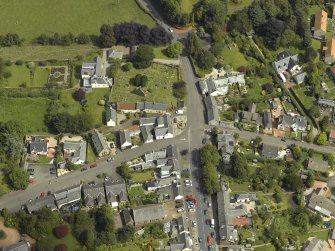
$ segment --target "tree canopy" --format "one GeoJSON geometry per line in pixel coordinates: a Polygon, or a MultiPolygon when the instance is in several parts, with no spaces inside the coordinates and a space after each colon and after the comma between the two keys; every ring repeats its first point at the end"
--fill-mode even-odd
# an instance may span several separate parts
{"type": "Polygon", "coordinates": [[[220,189],[218,178],[217,166],[218,166],[221,160],[221,158],[215,146],[210,144],[205,144],[201,150],[202,175],[203,185],[204,189],[207,193],[211,194],[219,191],[220,189]]]}
{"type": "Polygon", "coordinates": [[[152,47],[148,45],[139,45],[137,49],[136,53],[133,59],[133,64],[135,68],[142,69],[147,68],[151,66],[154,58],[155,56],[152,47]]]}

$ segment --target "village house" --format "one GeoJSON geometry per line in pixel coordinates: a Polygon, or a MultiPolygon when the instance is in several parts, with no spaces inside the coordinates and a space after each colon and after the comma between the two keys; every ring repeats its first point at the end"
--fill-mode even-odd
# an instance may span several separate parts
{"type": "Polygon", "coordinates": [[[147,113],[163,114],[164,113],[167,111],[167,104],[163,103],[149,102],[145,101],[147,102],[138,102],[136,103],[136,107],[137,111],[143,111],[147,113]]]}
{"type": "Polygon", "coordinates": [[[325,63],[329,64],[333,64],[335,61],[335,38],[330,38],[332,39],[327,40],[325,51],[325,55],[324,59],[325,63]]]}
{"type": "Polygon", "coordinates": [[[141,225],[157,221],[162,220],[166,217],[164,209],[165,208],[161,205],[146,205],[142,206],[139,206],[131,209],[133,219],[135,225],[141,225]]]}
{"type": "Polygon", "coordinates": [[[319,10],[315,15],[314,25],[313,30],[313,37],[317,39],[324,39],[326,35],[327,31],[327,12],[323,10],[319,10]]]}
{"type": "Polygon", "coordinates": [[[91,141],[94,149],[96,153],[99,157],[110,154],[111,149],[110,148],[107,143],[105,137],[99,132],[97,130],[93,130],[90,134],[91,134],[91,141]]]}
{"type": "Polygon", "coordinates": [[[262,123],[262,118],[259,113],[256,113],[256,105],[257,104],[253,103],[249,105],[248,110],[249,111],[244,111],[242,112],[242,116],[241,121],[245,123],[252,124],[261,125],[262,123]]]}
{"type": "Polygon", "coordinates": [[[147,126],[142,126],[140,127],[142,138],[144,142],[145,143],[149,143],[153,142],[153,133],[152,135],[153,126],[151,125],[145,125],[147,126]]]}
{"type": "Polygon", "coordinates": [[[217,135],[217,148],[220,153],[221,153],[222,159],[224,164],[230,164],[231,160],[231,157],[234,151],[235,141],[234,136],[226,132],[225,132],[217,135]]]}
{"type": "Polygon", "coordinates": [[[115,127],[117,122],[117,116],[116,111],[113,107],[109,106],[107,106],[106,111],[106,125],[109,127],[115,127]]]}
{"type": "Polygon", "coordinates": [[[263,117],[263,121],[264,129],[272,129],[272,119],[271,112],[264,112],[263,117]]]}
{"type": "Polygon", "coordinates": [[[120,145],[121,149],[125,149],[132,146],[132,142],[130,132],[126,131],[120,131],[119,134],[120,141],[120,145]]]}
{"type": "Polygon", "coordinates": [[[321,195],[317,194],[317,192],[313,192],[309,200],[308,205],[309,208],[318,212],[327,217],[334,216],[335,216],[335,203],[333,202],[329,199],[321,195]]]}
{"type": "Polygon", "coordinates": [[[29,144],[29,153],[32,154],[43,155],[47,155],[48,149],[48,142],[46,140],[35,137],[34,136],[29,144]]]}
{"type": "Polygon", "coordinates": [[[307,124],[308,126],[307,120],[305,117],[301,116],[294,116],[294,117],[286,115],[281,115],[279,119],[278,126],[276,127],[280,130],[284,131],[288,129],[292,129],[294,132],[299,131],[306,131],[307,129],[307,124]]]}
{"type": "Polygon", "coordinates": [[[210,125],[218,125],[220,119],[219,114],[219,112],[216,100],[215,99],[213,96],[207,96],[205,99],[205,104],[207,113],[207,123],[210,125]]]}
{"type": "Polygon", "coordinates": [[[107,203],[113,208],[115,208],[119,206],[119,205],[128,201],[128,199],[127,195],[128,195],[125,182],[122,180],[113,180],[105,183],[105,187],[107,203]]]}
{"type": "Polygon", "coordinates": [[[278,158],[279,156],[279,147],[277,146],[265,144],[263,143],[261,152],[261,156],[267,158],[278,158]]]}
{"type": "Polygon", "coordinates": [[[140,132],[141,132],[140,130],[140,126],[138,125],[132,125],[130,126],[129,126],[125,128],[124,128],[120,131],[124,131],[129,133],[130,135],[130,137],[139,136],[140,132]]]}
{"type": "Polygon", "coordinates": [[[235,196],[235,199],[237,203],[247,203],[252,201],[256,201],[257,199],[257,198],[256,194],[252,194],[246,193],[248,194],[239,194],[235,196]]]}
{"type": "Polygon", "coordinates": [[[204,80],[201,80],[199,83],[200,88],[203,95],[207,94],[211,96],[225,96],[228,92],[229,86],[236,83],[240,85],[240,86],[244,86],[245,84],[244,74],[236,73],[234,74],[228,74],[227,76],[223,77],[216,78],[210,77],[204,80]]]}
{"type": "Polygon", "coordinates": [[[31,249],[31,245],[28,241],[22,240],[14,244],[10,245],[9,246],[0,248],[1,251],[30,251],[31,249]]]}
{"type": "Polygon", "coordinates": [[[328,251],[330,247],[327,241],[319,239],[315,237],[313,237],[313,238],[309,240],[307,244],[302,247],[301,251],[328,251]]]}
{"type": "Polygon", "coordinates": [[[81,199],[81,185],[79,184],[80,185],[75,185],[71,187],[63,189],[54,193],[53,192],[54,199],[55,197],[56,204],[59,210],[62,206],[69,205],[79,202],[81,199]]]}
{"type": "Polygon", "coordinates": [[[97,183],[99,184],[93,183],[95,184],[87,184],[83,185],[82,190],[83,188],[83,197],[84,203],[86,207],[92,207],[96,205],[101,206],[104,204],[106,204],[106,200],[104,187],[103,183],[97,183]]]}
{"type": "Polygon", "coordinates": [[[134,113],[138,112],[136,108],[136,104],[134,103],[119,103],[121,102],[117,103],[117,110],[118,112],[127,113],[134,113]]]}
{"type": "Polygon", "coordinates": [[[83,82],[83,87],[84,87],[86,91],[90,91],[93,88],[108,88],[112,87],[112,79],[107,78],[109,77],[104,76],[103,69],[103,65],[101,57],[98,56],[95,61],[96,62],[83,62],[81,69],[81,75],[83,82]]]}
{"type": "Polygon", "coordinates": [[[176,114],[184,114],[185,104],[183,100],[178,100],[176,109],[175,113],[176,111],[176,114]]]}
{"type": "Polygon", "coordinates": [[[310,158],[308,161],[307,165],[307,169],[319,172],[327,172],[328,170],[328,161],[321,160],[317,159],[310,158]]]}
{"type": "Polygon", "coordinates": [[[84,164],[86,162],[87,142],[83,140],[77,141],[70,141],[66,140],[63,144],[64,158],[73,163],[73,164],[80,165],[84,164]]]}
{"type": "Polygon", "coordinates": [[[324,107],[335,108],[335,100],[325,99],[320,99],[322,98],[318,99],[318,105],[324,107]]]}
{"type": "Polygon", "coordinates": [[[45,207],[50,209],[53,211],[57,209],[57,206],[56,206],[54,197],[52,195],[48,195],[46,196],[41,196],[37,199],[27,203],[26,205],[25,203],[25,207],[28,213],[31,213],[39,210],[40,209],[45,207]]]}
{"type": "Polygon", "coordinates": [[[296,84],[300,84],[305,80],[306,74],[306,73],[301,71],[302,67],[299,65],[298,54],[293,55],[286,51],[282,51],[277,57],[277,61],[274,61],[272,64],[275,70],[285,84],[286,80],[287,82],[287,75],[290,74],[293,78],[295,80],[296,84]]]}

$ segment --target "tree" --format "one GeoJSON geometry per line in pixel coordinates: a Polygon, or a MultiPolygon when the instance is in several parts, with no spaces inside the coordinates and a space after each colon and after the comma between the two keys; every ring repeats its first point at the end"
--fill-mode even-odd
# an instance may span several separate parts
{"type": "Polygon", "coordinates": [[[68,249],[66,245],[64,244],[59,244],[55,246],[54,251],[67,251],[68,249]]]}
{"type": "Polygon", "coordinates": [[[246,180],[249,175],[249,171],[248,167],[247,160],[243,153],[241,153],[236,150],[235,150],[232,155],[231,159],[232,167],[232,172],[233,176],[241,180],[246,180]]]}
{"type": "Polygon", "coordinates": [[[97,232],[110,232],[114,230],[114,226],[113,228],[114,223],[113,216],[114,218],[114,213],[113,209],[109,206],[105,204],[101,207],[96,209],[94,213],[95,223],[95,228],[97,232]]]}
{"type": "Polygon", "coordinates": [[[320,124],[322,131],[327,132],[330,130],[331,125],[330,121],[330,117],[326,115],[327,116],[324,116],[320,122],[320,124]]]}
{"type": "Polygon", "coordinates": [[[327,136],[326,132],[321,132],[318,137],[317,142],[318,145],[325,145],[327,142],[327,136]]]}
{"type": "Polygon", "coordinates": [[[176,58],[181,54],[182,50],[182,44],[180,42],[177,42],[170,44],[165,50],[166,55],[171,58],[176,58]]]}
{"type": "Polygon", "coordinates": [[[142,69],[147,68],[151,66],[154,58],[155,57],[152,46],[146,45],[139,45],[135,55],[133,59],[133,64],[135,68],[142,69]]]}
{"type": "Polygon", "coordinates": [[[150,31],[150,41],[152,45],[156,46],[168,44],[171,40],[169,35],[162,26],[158,26],[154,28],[150,31]]]}
{"type": "Polygon", "coordinates": [[[28,185],[28,181],[29,177],[28,173],[21,168],[19,167],[14,167],[10,172],[8,176],[10,185],[14,190],[22,190],[26,189],[28,185]]]}
{"type": "Polygon", "coordinates": [[[254,1],[248,9],[248,15],[251,21],[254,28],[254,29],[260,27],[266,20],[266,16],[265,12],[261,7],[259,3],[260,2],[254,1]]]}
{"type": "Polygon", "coordinates": [[[144,234],[145,237],[150,238],[159,239],[167,237],[164,231],[164,224],[159,222],[160,223],[154,223],[145,225],[144,230],[145,231],[144,234]]]}
{"type": "Polygon", "coordinates": [[[277,204],[278,203],[282,202],[282,198],[283,200],[282,195],[283,195],[282,192],[281,192],[278,190],[276,190],[273,196],[277,204]]]}
{"type": "Polygon", "coordinates": [[[219,191],[220,187],[218,182],[218,178],[217,167],[219,164],[221,160],[221,158],[215,146],[210,144],[205,144],[201,150],[202,177],[203,185],[203,186],[207,193],[212,194],[218,191],[219,191]]]}
{"type": "Polygon", "coordinates": [[[179,81],[174,83],[173,86],[173,95],[178,99],[184,99],[187,94],[187,85],[185,81],[181,80],[179,81]]]}
{"type": "Polygon", "coordinates": [[[301,151],[302,152],[300,147],[298,146],[293,146],[292,150],[293,156],[296,160],[300,159],[301,155],[301,151]]]}
{"type": "Polygon", "coordinates": [[[145,87],[147,85],[148,81],[148,79],[146,75],[138,74],[137,74],[133,80],[132,78],[132,84],[139,87],[145,87]]]}
{"type": "Polygon", "coordinates": [[[132,175],[131,175],[129,166],[125,163],[122,163],[121,166],[117,167],[116,171],[120,176],[126,180],[130,180],[132,177],[132,175]]]}
{"type": "Polygon", "coordinates": [[[116,77],[119,70],[121,66],[121,60],[119,59],[112,59],[110,63],[110,77],[114,78],[116,77]]]}
{"type": "Polygon", "coordinates": [[[80,33],[77,37],[76,39],[77,43],[82,44],[86,44],[90,43],[90,39],[91,40],[89,36],[88,35],[84,33],[80,33]]]}
{"type": "Polygon", "coordinates": [[[127,225],[122,228],[119,228],[117,231],[117,235],[118,241],[123,243],[131,241],[134,236],[135,232],[135,228],[131,225],[127,225]]]}
{"type": "Polygon", "coordinates": [[[116,44],[116,40],[114,36],[113,26],[107,24],[103,24],[100,29],[100,38],[99,36],[100,43],[102,47],[107,48],[111,47],[116,44]]]}
{"type": "Polygon", "coordinates": [[[315,180],[315,176],[314,175],[310,170],[307,175],[307,178],[305,182],[307,188],[311,188],[313,185],[315,180]]]}
{"type": "Polygon", "coordinates": [[[313,142],[314,138],[314,136],[312,130],[307,134],[306,140],[308,143],[313,142]]]}
{"type": "Polygon", "coordinates": [[[271,94],[273,91],[273,84],[268,82],[269,83],[267,83],[262,86],[263,90],[264,90],[269,94],[271,94]]]}
{"type": "Polygon", "coordinates": [[[303,187],[303,184],[301,178],[296,174],[288,174],[284,177],[283,182],[283,184],[286,189],[290,191],[298,192],[302,191],[303,187]]]}
{"type": "Polygon", "coordinates": [[[199,54],[196,55],[196,61],[198,66],[202,69],[209,70],[213,68],[216,62],[216,61],[215,57],[212,52],[203,50],[201,50],[199,54]]]}
{"type": "Polygon", "coordinates": [[[53,229],[53,233],[56,238],[61,239],[65,237],[66,237],[69,232],[69,228],[68,225],[61,225],[59,226],[58,226],[53,229]]]}
{"type": "Polygon", "coordinates": [[[252,30],[252,24],[249,19],[248,15],[245,11],[241,11],[243,12],[240,12],[233,14],[229,20],[228,27],[229,30],[231,31],[235,30],[241,33],[246,33],[252,30]]]}
{"type": "Polygon", "coordinates": [[[316,118],[320,117],[320,110],[318,106],[317,105],[313,105],[313,106],[309,111],[309,112],[312,116],[316,118]]]}
{"type": "Polygon", "coordinates": [[[6,234],[3,230],[0,230],[0,240],[2,240],[6,239],[7,235],[6,234]]]}
{"type": "Polygon", "coordinates": [[[132,64],[129,62],[125,63],[122,67],[122,70],[125,71],[130,71],[132,68],[132,64]]]}
{"type": "Polygon", "coordinates": [[[81,100],[85,99],[86,92],[81,88],[80,88],[76,90],[73,95],[74,95],[74,98],[75,100],[80,102],[81,100]]]}

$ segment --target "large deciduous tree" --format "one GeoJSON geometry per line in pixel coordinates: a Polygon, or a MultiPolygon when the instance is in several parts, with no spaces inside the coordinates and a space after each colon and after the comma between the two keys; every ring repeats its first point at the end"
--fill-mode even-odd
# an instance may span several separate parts
{"type": "Polygon", "coordinates": [[[100,29],[100,36],[99,38],[101,46],[106,48],[111,47],[116,44],[116,40],[114,36],[113,26],[107,24],[103,24],[100,29]]]}
{"type": "Polygon", "coordinates": [[[133,59],[133,64],[135,68],[142,69],[147,68],[151,66],[154,58],[155,56],[152,47],[148,45],[139,45],[137,49],[136,53],[133,59]]]}

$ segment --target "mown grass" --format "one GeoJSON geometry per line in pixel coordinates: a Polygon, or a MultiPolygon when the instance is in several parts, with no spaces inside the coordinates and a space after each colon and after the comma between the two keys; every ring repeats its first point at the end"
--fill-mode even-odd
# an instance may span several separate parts
{"type": "Polygon", "coordinates": [[[27,87],[36,86],[45,86],[47,83],[49,74],[49,70],[45,68],[36,67],[35,69],[31,70],[25,65],[12,65],[8,67],[7,66],[6,71],[8,71],[12,74],[9,78],[4,80],[2,84],[2,86],[11,87],[19,87],[20,85],[25,83],[27,87]]]}
{"type": "Polygon", "coordinates": [[[80,45],[74,44],[76,45],[64,46],[50,46],[30,45],[19,47],[4,47],[0,48],[0,57],[6,59],[10,60],[14,62],[18,60],[31,61],[39,61],[55,59],[56,60],[69,60],[74,59],[79,56],[83,56],[84,57],[93,53],[99,50],[99,48],[95,46],[91,45],[80,45]]]}
{"type": "Polygon", "coordinates": [[[197,0],[182,0],[181,3],[181,11],[184,13],[191,13],[193,9],[194,4],[195,4],[199,1],[197,0]]]}
{"type": "Polygon", "coordinates": [[[147,101],[162,102],[168,104],[169,106],[176,105],[177,99],[173,96],[172,89],[172,84],[178,80],[178,75],[177,68],[158,64],[153,64],[152,66],[146,69],[134,69],[134,68],[127,72],[120,71],[116,77],[115,82],[112,89],[110,97],[110,102],[128,102],[147,101]],[[146,95],[147,96],[140,96],[131,92],[138,88],[129,83],[131,78],[134,78],[138,74],[142,74],[148,76],[148,83],[146,87],[142,88],[146,95]]]}
{"type": "Polygon", "coordinates": [[[20,121],[24,124],[29,131],[33,132],[48,131],[44,123],[44,116],[49,103],[49,100],[46,98],[14,98],[0,97],[0,121],[3,122],[11,120],[15,120],[20,121]]]}
{"type": "MultiPolygon", "coordinates": [[[[72,234],[71,231],[70,231],[68,235],[65,237],[61,239],[56,238],[51,231],[51,233],[45,237],[46,239],[47,237],[50,242],[50,247],[54,247],[59,244],[64,244],[67,246],[68,250],[74,250],[72,251],[82,250],[80,245],[79,243],[72,234]]],[[[69,227],[70,229],[70,226],[69,227]]]]}
{"type": "Polygon", "coordinates": [[[246,66],[248,65],[248,61],[245,58],[243,54],[239,51],[238,47],[231,46],[230,49],[227,47],[224,48],[221,55],[222,55],[223,59],[222,63],[224,64],[228,64],[229,65],[235,70],[240,66],[246,66]]]}
{"type": "Polygon", "coordinates": [[[237,4],[230,0],[228,0],[228,13],[232,13],[249,6],[254,1],[252,0],[239,0],[239,2],[237,4]]]}
{"type": "Polygon", "coordinates": [[[150,170],[142,172],[133,172],[132,175],[132,179],[134,183],[143,183],[143,182],[151,180],[153,178],[152,171],[150,170]]]}
{"type": "Polygon", "coordinates": [[[75,0],[46,0],[42,1],[38,0],[28,0],[24,1],[18,0],[8,1],[4,0],[0,0],[1,9],[0,14],[2,18],[2,24],[0,27],[0,34],[5,34],[9,32],[17,34],[29,42],[38,36],[43,33],[49,35],[56,32],[63,34],[70,32],[76,34],[83,32],[90,35],[99,35],[100,26],[105,23],[111,24],[128,21],[132,21],[147,25],[151,27],[155,26],[155,23],[151,17],[143,12],[138,6],[134,0],[83,0],[79,1],[75,0]]]}

